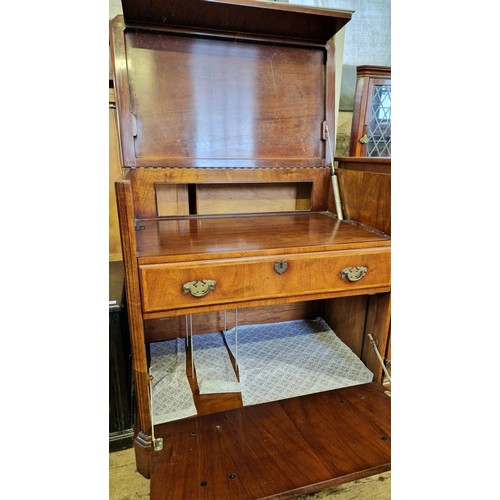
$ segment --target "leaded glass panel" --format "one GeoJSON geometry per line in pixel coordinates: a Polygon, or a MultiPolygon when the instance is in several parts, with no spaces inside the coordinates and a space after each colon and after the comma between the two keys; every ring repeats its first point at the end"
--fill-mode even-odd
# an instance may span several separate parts
{"type": "Polygon", "coordinates": [[[368,141],[366,151],[368,157],[391,157],[391,85],[374,85],[373,90],[368,133],[368,141]]]}

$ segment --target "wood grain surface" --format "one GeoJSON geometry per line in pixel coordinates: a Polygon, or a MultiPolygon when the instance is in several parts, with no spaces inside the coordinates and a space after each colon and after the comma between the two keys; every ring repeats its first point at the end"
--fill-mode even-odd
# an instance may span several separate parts
{"type": "Polygon", "coordinates": [[[128,24],[147,24],[170,28],[177,28],[184,31],[189,30],[189,26],[213,33],[231,33],[241,38],[253,38],[261,36],[268,38],[283,38],[290,42],[304,41],[323,44],[329,39],[351,19],[352,12],[345,10],[320,9],[306,6],[251,0],[230,1],[226,0],[192,0],[188,2],[184,0],[153,0],[146,3],[133,0],[122,0],[124,16],[128,24]]]}
{"type": "MultiPolygon", "coordinates": [[[[150,492],[150,482],[137,472],[133,449],[127,449],[109,454],[109,500],[146,500],[151,499],[150,492]]],[[[294,500],[389,500],[391,496],[391,471],[377,474],[322,490],[318,492],[294,497],[294,500]]]]}
{"type": "Polygon", "coordinates": [[[281,253],[286,254],[304,252],[337,251],[370,248],[390,248],[390,238],[337,219],[326,213],[286,213],[288,214],[221,217],[188,217],[157,220],[140,220],[139,225],[143,227],[136,234],[139,265],[194,260],[220,257],[231,258],[270,255],[281,253]]]}
{"type": "Polygon", "coordinates": [[[155,434],[164,438],[164,450],[153,454],[152,463],[151,498],[155,500],[187,498],[227,500],[270,498],[287,498],[317,491],[339,484],[390,470],[390,399],[384,394],[382,385],[372,383],[233,410],[159,425],[155,434]]]}

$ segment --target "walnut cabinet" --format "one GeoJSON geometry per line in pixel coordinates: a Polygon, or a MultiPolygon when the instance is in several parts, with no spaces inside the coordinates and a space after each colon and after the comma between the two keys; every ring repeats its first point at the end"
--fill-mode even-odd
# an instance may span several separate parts
{"type": "Polygon", "coordinates": [[[382,369],[368,337],[371,333],[382,353],[386,350],[390,320],[390,267],[391,245],[389,233],[337,214],[332,188],[333,172],[329,131],[335,130],[334,89],[335,34],[352,18],[349,12],[250,0],[122,1],[124,14],[110,22],[110,40],[123,177],[115,184],[125,271],[136,403],[134,442],[138,472],[151,479],[151,498],[288,498],[390,469],[390,400],[381,384],[382,369]],[[186,367],[198,415],[157,425],[152,424],[149,391],[150,344],[186,336],[186,318],[192,318],[194,336],[223,329],[223,322],[237,313],[240,325],[270,324],[274,322],[322,317],[375,376],[372,383],[244,407],[239,394],[199,395],[195,372],[186,367]]]}

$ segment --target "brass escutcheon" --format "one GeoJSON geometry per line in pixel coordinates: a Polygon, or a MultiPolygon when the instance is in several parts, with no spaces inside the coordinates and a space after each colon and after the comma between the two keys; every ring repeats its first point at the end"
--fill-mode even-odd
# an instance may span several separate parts
{"type": "Polygon", "coordinates": [[[183,284],[183,291],[185,294],[190,293],[195,297],[201,297],[205,295],[210,291],[215,289],[216,284],[215,280],[204,279],[200,281],[191,281],[183,284]]]}
{"type": "Polygon", "coordinates": [[[278,260],[274,265],[274,269],[277,273],[281,275],[282,274],[288,269],[288,265],[286,261],[284,260],[278,260]]]}
{"type": "Polygon", "coordinates": [[[351,282],[359,280],[365,276],[368,270],[368,268],[364,266],[359,266],[355,267],[349,267],[343,268],[340,272],[340,278],[346,278],[351,282]]]}

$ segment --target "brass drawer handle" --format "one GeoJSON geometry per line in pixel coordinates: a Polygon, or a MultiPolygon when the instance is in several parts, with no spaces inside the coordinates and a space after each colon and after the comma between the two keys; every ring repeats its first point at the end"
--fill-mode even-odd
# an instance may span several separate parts
{"type": "Polygon", "coordinates": [[[201,297],[205,295],[210,291],[214,290],[216,285],[216,281],[214,280],[205,279],[200,281],[191,281],[183,284],[183,290],[185,294],[190,293],[195,297],[201,297]]]}
{"type": "Polygon", "coordinates": [[[343,268],[340,272],[340,278],[346,278],[350,281],[358,281],[366,275],[368,268],[364,266],[360,266],[356,267],[349,267],[343,268]]]}

